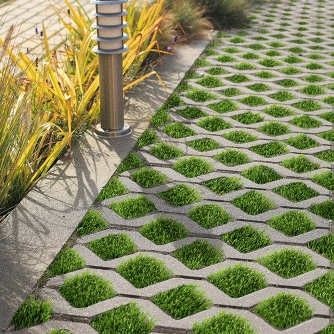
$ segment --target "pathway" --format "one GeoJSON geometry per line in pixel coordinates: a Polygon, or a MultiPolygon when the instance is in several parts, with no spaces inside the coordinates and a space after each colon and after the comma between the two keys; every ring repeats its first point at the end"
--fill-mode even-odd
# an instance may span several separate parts
{"type": "MultiPolygon", "coordinates": [[[[256,10],[251,28],[241,31],[222,34],[197,62],[197,68],[179,88],[181,101],[174,97],[166,108],[155,115],[152,127],[139,142],[139,150],[121,164],[119,178],[113,178],[79,227],[77,239],[72,250],[65,250],[50,269],[51,275],[78,269],[70,273],[53,277],[38,291],[41,297],[52,300],[55,314],[54,319],[34,329],[66,328],[76,333],[188,333],[192,329],[194,334],[251,333],[320,333],[331,321],[331,312],[334,308],[334,274],[330,270],[333,260],[334,238],[330,231],[330,220],[334,220],[334,204],[332,197],[334,175],[330,167],[334,160],[333,140],[334,36],[333,2],[329,0],[290,1],[282,0],[256,10]]],[[[332,327],[323,333],[334,333],[332,327]]]]}
{"type": "MultiPolygon", "coordinates": [[[[50,41],[50,46],[53,48],[59,46],[65,39],[64,29],[62,25],[59,21],[59,17],[57,13],[63,13],[63,15],[67,15],[66,6],[63,0],[59,1],[51,0],[47,1],[37,0],[28,1],[20,0],[12,0],[0,5],[0,37],[4,38],[12,25],[15,27],[14,36],[15,45],[23,52],[36,56],[40,56],[43,52],[42,47],[42,39],[41,34],[43,23],[45,27],[50,41]]],[[[94,7],[88,0],[84,0],[80,2],[88,12],[94,11],[94,7]]]]}

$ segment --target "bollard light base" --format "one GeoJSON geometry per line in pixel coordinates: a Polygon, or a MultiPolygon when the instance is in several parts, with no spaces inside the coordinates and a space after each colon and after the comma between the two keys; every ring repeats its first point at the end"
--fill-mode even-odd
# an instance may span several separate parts
{"type": "Polygon", "coordinates": [[[98,124],[94,129],[96,134],[101,137],[106,138],[116,138],[128,136],[132,133],[132,129],[131,128],[128,124],[124,124],[124,126],[122,129],[112,130],[104,130],[101,126],[101,124],[98,124]]]}

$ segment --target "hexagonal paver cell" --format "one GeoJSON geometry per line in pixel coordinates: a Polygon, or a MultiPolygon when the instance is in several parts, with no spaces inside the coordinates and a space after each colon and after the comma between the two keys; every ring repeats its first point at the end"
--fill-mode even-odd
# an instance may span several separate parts
{"type": "Polygon", "coordinates": [[[125,334],[150,334],[155,324],[145,313],[144,314],[134,302],[129,304],[123,305],[99,315],[94,318],[91,323],[92,327],[100,334],[110,333],[125,334]]]}
{"type": "Polygon", "coordinates": [[[211,172],[214,168],[204,159],[195,157],[192,157],[188,158],[183,158],[177,161],[174,165],[174,169],[181,174],[187,177],[191,178],[211,172]]]}
{"type": "Polygon", "coordinates": [[[167,217],[160,217],[155,220],[145,225],[140,228],[140,232],[143,236],[152,241],[156,244],[160,245],[169,243],[187,237],[188,233],[186,229],[182,224],[175,220],[167,217]]]}
{"type": "Polygon", "coordinates": [[[223,207],[215,204],[207,204],[199,206],[192,209],[188,214],[191,219],[201,226],[208,229],[222,225],[226,223],[231,220],[231,216],[226,211],[223,207]]]}
{"type": "Polygon", "coordinates": [[[326,201],[316,204],[311,205],[311,207],[309,208],[311,212],[324,218],[333,220],[334,218],[334,202],[331,200],[326,200],[326,201]]]}
{"type": "Polygon", "coordinates": [[[206,298],[202,290],[197,287],[193,285],[183,285],[173,289],[160,293],[152,297],[152,301],[158,306],[165,312],[175,319],[180,319],[205,310],[209,308],[211,304],[210,300],[206,298]]]}
{"type": "Polygon", "coordinates": [[[156,209],[153,203],[144,196],[136,196],[138,197],[130,198],[119,202],[111,203],[110,208],[114,210],[118,215],[125,219],[131,219],[141,217],[146,215],[156,210],[156,209]]]}
{"type": "Polygon", "coordinates": [[[234,230],[223,235],[222,240],[239,251],[239,252],[246,253],[256,250],[260,248],[265,247],[271,244],[270,238],[262,231],[256,229],[249,225],[247,225],[239,229],[234,230]]]}
{"type": "Polygon", "coordinates": [[[102,238],[95,240],[90,241],[87,245],[87,247],[103,260],[109,260],[134,253],[138,249],[130,237],[127,234],[123,233],[121,234],[112,234],[102,238]]]}
{"type": "Polygon", "coordinates": [[[175,257],[188,267],[194,270],[203,268],[219,262],[223,260],[223,252],[212,245],[208,241],[202,240],[198,240],[182,247],[173,252],[173,256],[175,257]]]}
{"type": "Polygon", "coordinates": [[[267,255],[258,260],[259,262],[273,272],[285,278],[291,278],[312,270],[316,268],[310,255],[306,254],[299,250],[285,248],[283,249],[267,255]]]}
{"type": "Polygon", "coordinates": [[[319,165],[310,161],[309,159],[302,155],[299,155],[289,159],[283,160],[282,165],[287,168],[297,173],[304,173],[319,168],[319,165]]]}
{"type": "Polygon", "coordinates": [[[271,325],[281,330],[287,329],[311,318],[312,314],[312,310],[308,303],[302,299],[294,295],[286,293],[280,293],[273,297],[267,299],[257,305],[254,309],[256,313],[267,321],[271,325]]]}
{"type": "Polygon", "coordinates": [[[245,170],[242,173],[243,176],[258,184],[263,184],[281,179],[281,176],[273,169],[269,167],[262,165],[258,165],[245,170]]]}
{"type": "Polygon", "coordinates": [[[174,206],[179,206],[188,205],[197,201],[200,199],[200,194],[192,187],[186,185],[180,184],[166,191],[160,193],[159,196],[170,204],[174,206]]]}
{"type": "Polygon", "coordinates": [[[268,222],[269,225],[283,233],[288,236],[296,236],[305,233],[314,229],[315,228],[315,224],[307,214],[302,211],[289,211],[278,216],[271,218],[268,222]]]}
{"type": "Polygon", "coordinates": [[[285,185],[281,186],[274,189],[274,192],[278,193],[278,194],[292,202],[298,202],[306,200],[314,197],[318,195],[318,192],[309,187],[302,182],[295,182],[285,185]]]}
{"type": "Polygon", "coordinates": [[[210,151],[216,149],[220,147],[219,143],[214,140],[210,138],[200,138],[202,139],[198,139],[191,141],[187,142],[187,144],[190,148],[191,147],[197,151],[202,152],[210,151]]]}
{"type": "Polygon", "coordinates": [[[235,166],[248,163],[249,159],[247,155],[241,151],[233,149],[227,149],[218,154],[215,158],[219,161],[225,165],[232,167],[235,166]]]}
{"type": "Polygon", "coordinates": [[[244,318],[234,314],[221,312],[215,316],[194,325],[192,332],[195,334],[239,334],[241,333],[246,334],[254,334],[256,333],[249,322],[244,318]]]}
{"type": "Polygon", "coordinates": [[[220,195],[226,194],[226,193],[238,190],[242,188],[243,186],[240,179],[236,177],[220,177],[213,179],[204,182],[202,183],[212,191],[220,195]]]}
{"type": "Polygon", "coordinates": [[[234,298],[238,298],[246,295],[261,289],[265,288],[267,285],[265,277],[262,273],[256,271],[242,264],[238,264],[222,270],[209,276],[208,280],[229,296],[234,298]]]}
{"type": "Polygon", "coordinates": [[[165,175],[158,171],[152,168],[146,167],[144,167],[132,173],[131,178],[142,187],[147,188],[154,187],[163,184],[167,182],[167,178],[165,175]]]}
{"type": "Polygon", "coordinates": [[[253,215],[261,214],[262,213],[272,209],[276,207],[275,206],[274,203],[262,194],[262,193],[252,190],[233,200],[232,202],[235,206],[239,208],[248,214],[253,215]]]}
{"type": "Polygon", "coordinates": [[[324,236],[318,239],[313,240],[308,243],[308,247],[315,251],[323,256],[327,257],[329,259],[333,262],[334,262],[334,234],[330,232],[330,234],[324,236]]]}
{"type": "Polygon", "coordinates": [[[149,256],[139,255],[131,259],[121,263],[117,268],[117,272],[137,288],[143,288],[150,285],[169,279],[172,275],[171,271],[167,268],[163,262],[155,258],[149,256]]]}
{"type": "Polygon", "coordinates": [[[159,143],[151,148],[150,153],[156,157],[161,160],[168,160],[177,158],[182,156],[183,155],[182,151],[177,148],[174,146],[167,144],[163,143],[159,143]]]}
{"type": "Polygon", "coordinates": [[[70,278],[65,279],[64,283],[59,289],[60,294],[73,306],[79,308],[83,308],[104,300],[114,297],[115,293],[110,282],[97,275],[92,273],[86,272],[85,273],[79,274],[70,278]]]}

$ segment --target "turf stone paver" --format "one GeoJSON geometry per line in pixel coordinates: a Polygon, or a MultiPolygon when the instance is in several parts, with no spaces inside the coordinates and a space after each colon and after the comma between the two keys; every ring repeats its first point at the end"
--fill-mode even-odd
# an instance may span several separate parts
{"type": "MultiPolygon", "coordinates": [[[[246,28],[221,32],[197,61],[176,92],[153,116],[150,127],[139,140],[134,151],[121,164],[79,226],[76,233],[51,266],[45,278],[47,289],[37,289],[55,308],[57,317],[88,323],[99,333],[142,334],[157,333],[230,334],[276,334],[287,329],[287,333],[332,333],[330,325],[334,305],[332,264],[334,244],[331,223],[334,219],[333,172],[331,166],[334,162],[333,137],[334,37],[334,2],[330,0],[266,1],[250,10],[253,20],[246,28]],[[80,275],[87,270],[103,281],[82,279],[80,275]],[[72,289],[63,288],[66,282],[71,282],[72,289]]],[[[52,318],[52,312],[45,305],[35,304],[31,312],[32,318],[27,320],[26,315],[32,308],[20,311],[21,324],[33,324],[52,318]]]]}

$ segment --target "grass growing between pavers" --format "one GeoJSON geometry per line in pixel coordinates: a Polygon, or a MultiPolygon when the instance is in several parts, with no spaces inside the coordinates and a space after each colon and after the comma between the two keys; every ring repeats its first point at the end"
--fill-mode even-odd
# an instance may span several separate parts
{"type": "Polygon", "coordinates": [[[79,236],[82,236],[97,232],[105,229],[109,226],[108,222],[104,219],[101,212],[94,210],[90,209],[86,214],[78,226],[76,231],[79,236]]]}
{"type": "Polygon", "coordinates": [[[142,168],[132,173],[131,178],[131,179],[137,183],[142,187],[147,188],[155,187],[156,186],[161,185],[167,182],[167,177],[162,173],[152,168],[146,167],[142,167],[142,168]]]}
{"type": "Polygon", "coordinates": [[[47,333],[50,334],[71,334],[73,333],[66,329],[52,329],[52,330],[47,333]]]}
{"type": "Polygon", "coordinates": [[[308,215],[302,211],[289,211],[280,215],[272,217],[267,223],[272,227],[288,236],[296,236],[310,231],[315,229],[315,225],[308,215]]]}
{"type": "Polygon", "coordinates": [[[283,185],[273,189],[276,193],[292,202],[298,202],[306,200],[314,197],[318,195],[318,192],[317,192],[302,182],[295,182],[284,185],[283,185]]]}
{"type": "Polygon", "coordinates": [[[260,129],[262,132],[269,136],[278,136],[286,134],[289,132],[289,127],[284,124],[281,123],[276,121],[271,121],[273,122],[268,122],[261,126],[260,129]]]}
{"type": "Polygon", "coordinates": [[[222,225],[226,224],[231,220],[231,216],[227,212],[225,209],[218,205],[214,204],[206,204],[195,207],[188,214],[191,219],[204,228],[208,229],[222,225]]]}
{"type": "Polygon", "coordinates": [[[232,201],[233,204],[240,209],[248,214],[253,215],[261,214],[262,213],[275,208],[275,204],[261,193],[254,190],[252,190],[236,198],[232,201]]]}
{"type": "Polygon", "coordinates": [[[166,191],[160,193],[159,196],[171,205],[176,206],[181,206],[191,204],[200,200],[200,195],[196,190],[195,188],[186,185],[180,184],[166,191]]]}
{"type": "Polygon", "coordinates": [[[238,109],[237,105],[232,101],[227,99],[222,99],[220,102],[212,104],[209,105],[210,108],[215,111],[219,113],[225,113],[234,111],[238,109]]]}
{"type": "Polygon", "coordinates": [[[216,286],[225,293],[231,297],[238,298],[246,295],[261,289],[265,288],[267,285],[265,277],[262,273],[256,271],[246,266],[241,264],[236,264],[238,265],[231,266],[216,273],[212,274],[208,277],[209,282],[210,282],[216,286]]]}
{"type": "Polygon", "coordinates": [[[167,135],[173,138],[182,138],[191,136],[195,134],[195,132],[190,128],[181,123],[175,122],[167,125],[166,125],[164,130],[167,135]]]}
{"type": "Polygon", "coordinates": [[[326,274],[322,276],[314,281],[310,283],[305,286],[305,290],[319,300],[324,303],[328,305],[331,309],[332,310],[334,310],[334,272],[332,271],[331,271],[326,274]]]}
{"type": "Polygon", "coordinates": [[[241,334],[239,333],[248,334],[255,334],[255,331],[247,320],[237,315],[229,313],[223,313],[221,312],[215,316],[194,325],[192,332],[195,334],[241,334]]]}
{"type": "Polygon", "coordinates": [[[234,131],[232,131],[224,134],[223,136],[228,140],[239,144],[245,143],[257,140],[257,138],[256,136],[244,131],[238,130],[234,131]]]}
{"type": "Polygon", "coordinates": [[[101,314],[97,316],[92,320],[91,324],[94,329],[100,334],[112,333],[123,334],[149,334],[152,330],[154,326],[154,322],[134,303],[130,303],[125,305],[122,305],[114,309],[101,314]]]}
{"type": "Polygon", "coordinates": [[[245,125],[261,122],[263,121],[263,117],[258,113],[247,112],[240,114],[239,114],[235,116],[232,118],[243,124],[247,124],[245,125]]]}
{"type": "Polygon", "coordinates": [[[160,308],[165,312],[175,319],[181,319],[191,315],[208,309],[211,305],[210,301],[199,288],[193,285],[183,285],[167,291],[165,291],[160,293],[152,297],[152,301],[160,308]]]}
{"type": "Polygon", "coordinates": [[[329,259],[332,262],[334,262],[334,234],[330,232],[330,234],[324,236],[318,239],[313,240],[308,243],[308,247],[312,249],[314,251],[329,259]]]}
{"type": "Polygon", "coordinates": [[[29,327],[40,324],[49,320],[52,316],[53,312],[51,304],[47,301],[41,300],[33,296],[30,296],[21,304],[14,315],[11,323],[13,324],[15,329],[20,329],[29,327]]]}
{"type": "Polygon", "coordinates": [[[265,247],[271,244],[270,238],[262,231],[256,229],[249,225],[248,225],[227,233],[222,236],[222,240],[237,250],[242,253],[246,253],[254,251],[260,248],[265,247]]]}
{"type": "Polygon", "coordinates": [[[247,155],[241,151],[233,149],[226,149],[218,154],[215,158],[217,160],[224,164],[224,165],[232,167],[235,166],[248,163],[250,161],[247,155]]]}
{"type": "Polygon", "coordinates": [[[320,121],[314,118],[307,115],[303,115],[301,116],[295,117],[289,122],[292,124],[298,127],[306,129],[315,128],[319,127],[323,124],[320,121]]]}
{"type": "Polygon", "coordinates": [[[287,139],[286,141],[289,145],[301,150],[303,150],[315,147],[319,145],[315,140],[308,136],[304,134],[301,134],[294,136],[287,139]]]}
{"type": "Polygon", "coordinates": [[[165,244],[184,238],[188,235],[188,231],[186,229],[182,224],[175,220],[167,217],[160,217],[155,220],[141,227],[139,231],[142,235],[156,244],[161,245],[165,244]]]}
{"type": "Polygon", "coordinates": [[[127,189],[117,177],[112,177],[104,187],[103,187],[96,200],[99,202],[103,201],[103,200],[122,195],[127,193],[127,189]]]}
{"type": "Polygon", "coordinates": [[[287,159],[282,161],[282,165],[286,168],[287,168],[297,173],[303,173],[311,171],[316,169],[319,168],[319,164],[314,163],[304,156],[303,155],[299,155],[292,158],[287,159]]]}
{"type": "Polygon", "coordinates": [[[190,244],[184,246],[178,249],[171,254],[175,257],[185,265],[189,268],[194,270],[203,268],[214,264],[222,261],[224,257],[222,250],[215,247],[207,241],[203,240],[198,240],[190,244]]]}
{"type": "Polygon", "coordinates": [[[60,286],[59,291],[62,296],[73,306],[77,308],[81,308],[86,307],[107,299],[114,297],[116,293],[115,292],[110,282],[97,275],[92,273],[86,272],[85,273],[79,274],[70,278],[65,279],[64,283],[60,286]]]}
{"type": "Polygon", "coordinates": [[[320,203],[311,205],[309,209],[310,209],[311,212],[324,218],[327,219],[333,220],[334,218],[334,202],[331,200],[327,200],[320,203]]]}
{"type": "Polygon", "coordinates": [[[179,173],[189,178],[197,177],[198,176],[209,173],[213,170],[213,168],[210,163],[208,163],[205,159],[194,157],[191,157],[187,158],[183,158],[179,160],[174,164],[173,168],[179,173]]]}
{"type": "MultiPolygon", "coordinates": [[[[120,173],[133,169],[139,168],[144,166],[145,165],[145,161],[143,159],[139,154],[135,152],[132,152],[128,154],[128,155],[121,163],[117,169],[117,172],[120,173]]],[[[113,189],[112,186],[111,189],[113,189]]]]}
{"type": "Polygon", "coordinates": [[[153,129],[148,129],[143,132],[143,133],[138,139],[136,146],[136,147],[141,148],[146,147],[144,146],[150,145],[158,141],[158,137],[156,131],[153,129]]]}
{"type": "Polygon", "coordinates": [[[283,330],[294,326],[298,324],[311,318],[312,314],[312,310],[308,303],[299,297],[291,294],[285,293],[279,293],[278,295],[269,298],[258,304],[254,309],[256,314],[257,314],[266,320],[269,324],[278,329],[283,330]]]}
{"type": "Polygon", "coordinates": [[[182,109],[178,109],[176,112],[183,117],[187,119],[196,119],[201,117],[206,116],[206,112],[205,114],[201,109],[195,107],[187,106],[186,108],[182,109]]]}
{"type": "Polygon", "coordinates": [[[172,277],[172,273],[165,265],[162,261],[152,257],[144,255],[139,255],[131,259],[121,263],[117,268],[117,272],[137,288],[143,288],[150,285],[166,280],[172,277]]]}
{"type": "Polygon", "coordinates": [[[122,233],[123,234],[111,234],[105,237],[98,239],[90,241],[87,245],[87,247],[103,260],[109,260],[117,258],[134,253],[138,249],[130,237],[126,234],[122,233]]]}
{"type": "Polygon", "coordinates": [[[202,183],[212,191],[220,195],[226,194],[226,193],[234,191],[241,189],[243,185],[240,179],[236,177],[220,177],[213,179],[204,182],[202,183]]]}
{"type": "Polygon", "coordinates": [[[152,147],[150,151],[150,153],[160,160],[169,160],[177,158],[183,156],[183,152],[175,146],[164,143],[158,143],[158,144],[152,147]]]}
{"type": "Polygon", "coordinates": [[[322,151],[315,154],[316,157],[322,160],[330,162],[334,162],[334,150],[324,150],[326,151],[322,151]]]}
{"type": "Polygon", "coordinates": [[[241,175],[245,177],[258,184],[263,184],[281,179],[281,176],[273,169],[269,167],[262,165],[256,165],[258,166],[251,167],[242,172],[241,175]]]}
{"type": "Polygon", "coordinates": [[[129,219],[138,218],[146,215],[156,210],[154,204],[148,199],[144,196],[137,196],[137,197],[126,199],[122,201],[113,203],[109,207],[114,210],[118,215],[125,219],[129,219]]]}
{"type": "Polygon", "coordinates": [[[210,138],[200,138],[202,139],[198,139],[190,141],[186,143],[189,147],[191,147],[196,150],[200,152],[204,152],[212,150],[219,148],[220,144],[214,140],[210,138]]]}
{"type": "Polygon", "coordinates": [[[81,269],[85,266],[85,260],[80,256],[78,252],[71,248],[64,248],[56,257],[47,270],[47,275],[50,276],[54,276],[68,273],[69,272],[81,269]]]}
{"type": "Polygon", "coordinates": [[[208,131],[213,132],[215,132],[223,130],[231,127],[231,125],[222,119],[222,118],[214,116],[209,116],[204,118],[203,118],[199,121],[198,121],[197,125],[203,128],[208,131]]]}
{"type": "Polygon", "coordinates": [[[271,106],[264,109],[264,112],[271,116],[278,118],[286,117],[289,116],[293,115],[293,111],[290,109],[284,106],[278,105],[271,105],[271,106]]]}
{"type": "Polygon", "coordinates": [[[302,252],[303,251],[293,249],[285,248],[286,249],[279,250],[273,253],[267,255],[259,259],[259,264],[260,263],[266,267],[271,271],[279,275],[284,278],[291,278],[312,270],[315,269],[315,265],[309,255],[302,252]]]}
{"type": "Polygon", "coordinates": [[[330,171],[325,171],[321,173],[314,175],[312,178],[313,181],[326,188],[329,190],[334,191],[334,173],[330,171]]]}
{"type": "Polygon", "coordinates": [[[252,147],[250,149],[257,154],[263,156],[267,158],[269,158],[289,152],[286,146],[286,145],[280,142],[276,142],[272,141],[274,142],[269,142],[264,144],[260,144],[252,147]]]}

